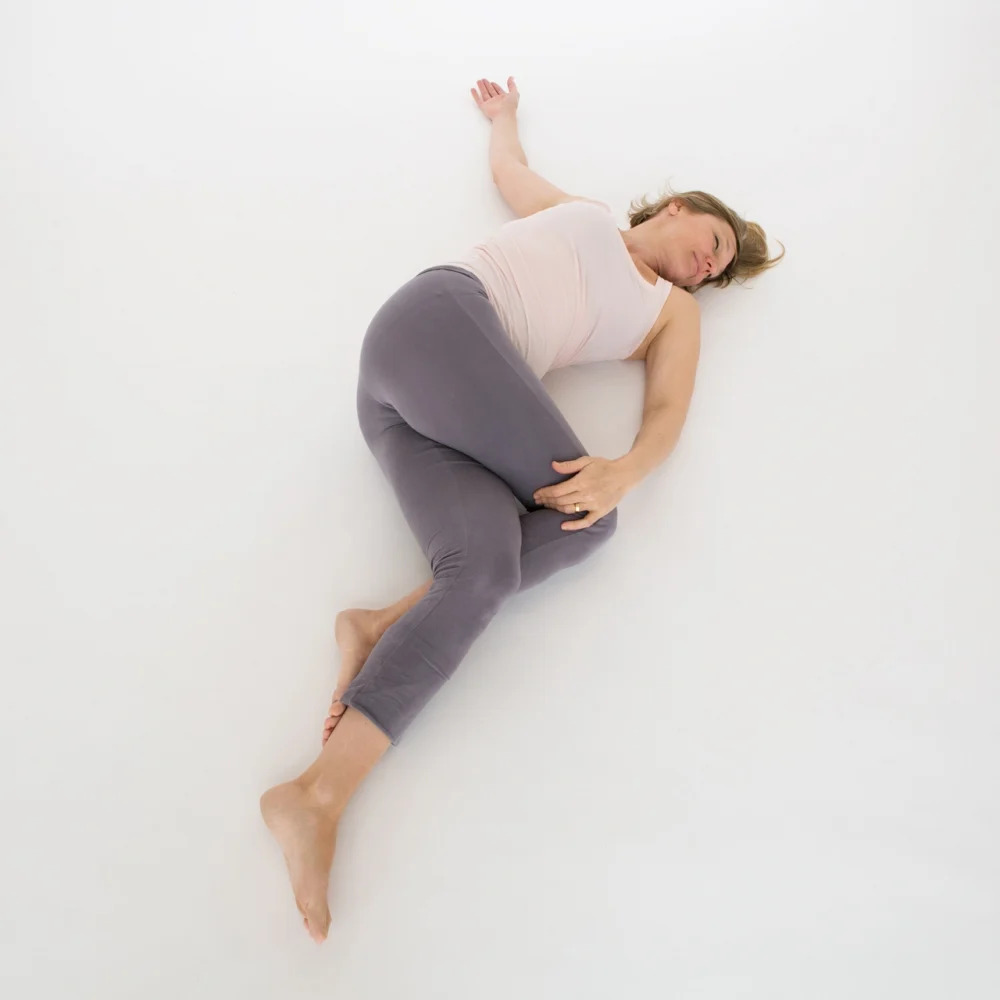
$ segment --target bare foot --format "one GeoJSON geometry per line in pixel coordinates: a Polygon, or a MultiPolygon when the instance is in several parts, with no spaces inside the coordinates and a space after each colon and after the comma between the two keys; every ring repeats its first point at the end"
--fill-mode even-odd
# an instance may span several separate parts
{"type": "Polygon", "coordinates": [[[337,823],[315,803],[307,790],[294,781],[274,786],[260,797],[261,814],[283,851],[297,905],[310,936],[319,943],[326,939],[330,921],[327,899],[328,886],[336,839],[337,823]]]}
{"type": "Polygon", "coordinates": [[[379,627],[379,613],[372,610],[353,608],[338,613],[335,623],[335,635],[341,657],[341,666],[331,705],[324,726],[322,741],[323,746],[347,709],[339,699],[360,671],[369,654],[384,630],[379,627]]]}

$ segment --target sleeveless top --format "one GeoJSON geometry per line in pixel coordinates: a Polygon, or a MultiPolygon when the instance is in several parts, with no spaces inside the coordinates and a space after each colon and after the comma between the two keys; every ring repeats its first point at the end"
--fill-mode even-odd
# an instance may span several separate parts
{"type": "Polygon", "coordinates": [[[510,339],[533,372],[540,377],[554,368],[627,358],[637,349],[654,324],[673,285],[662,277],[653,286],[641,276],[623,240],[611,209],[602,203],[572,200],[502,225],[496,234],[473,247],[462,259],[445,262],[479,277],[510,339]]]}

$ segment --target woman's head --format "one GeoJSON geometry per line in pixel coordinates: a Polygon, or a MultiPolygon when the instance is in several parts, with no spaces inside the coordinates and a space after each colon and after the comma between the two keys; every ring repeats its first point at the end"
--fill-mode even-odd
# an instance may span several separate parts
{"type": "Polygon", "coordinates": [[[713,284],[725,289],[733,280],[745,280],[774,266],[784,255],[784,246],[779,257],[768,259],[766,234],[758,224],[743,219],[717,198],[704,192],[694,191],[676,194],[669,192],[652,204],[644,198],[631,204],[628,214],[632,231],[642,226],[641,239],[649,263],[664,277],[691,292],[713,284]]]}

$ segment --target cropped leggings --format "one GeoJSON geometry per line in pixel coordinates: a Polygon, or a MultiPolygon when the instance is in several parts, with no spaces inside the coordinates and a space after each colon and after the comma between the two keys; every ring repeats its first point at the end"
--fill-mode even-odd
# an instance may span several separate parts
{"type": "Polygon", "coordinates": [[[375,314],[361,346],[357,400],[358,417],[363,437],[397,496],[404,516],[430,562],[434,582],[424,597],[385,631],[341,699],[379,727],[395,746],[412,720],[451,675],[507,598],[586,558],[614,534],[618,510],[613,510],[584,530],[563,531],[562,522],[586,518],[586,512],[566,514],[534,504],[533,495],[539,488],[572,478],[557,474],[550,463],[575,459],[588,453],[542,384],[515,349],[477,276],[444,264],[422,271],[394,293],[375,314]]]}

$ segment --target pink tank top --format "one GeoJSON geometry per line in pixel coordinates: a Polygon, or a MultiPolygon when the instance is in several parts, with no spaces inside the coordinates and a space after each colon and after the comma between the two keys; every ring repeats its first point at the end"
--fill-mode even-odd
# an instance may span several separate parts
{"type": "Polygon", "coordinates": [[[653,286],[641,276],[621,236],[612,209],[600,202],[569,201],[502,225],[495,235],[476,245],[461,259],[444,262],[479,277],[509,336],[534,373],[540,377],[554,368],[626,358],[637,349],[655,322],[673,285],[661,277],[653,286]]]}

